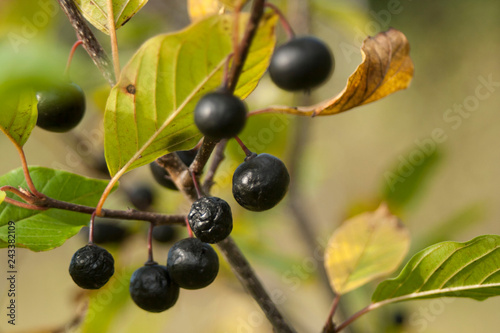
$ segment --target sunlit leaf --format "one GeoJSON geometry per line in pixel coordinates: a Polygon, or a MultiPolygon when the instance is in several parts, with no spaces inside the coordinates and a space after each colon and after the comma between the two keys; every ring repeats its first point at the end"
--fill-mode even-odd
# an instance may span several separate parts
{"type": "Polygon", "coordinates": [[[380,283],[372,297],[373,303],[385,304],[416,299],[444,297],[465,297],[480,300],[495,296],[500,295],[500,236],[494,235],[484,235],[465,243],[451,242],[444,242],[431,246],[416,254],[404,268],[398,277],[380,283]]]}
{"type": "MultiPolygon", "coordinates": [[[[69,238],[75,235],[83,226],[88,224],[90,217],[89,215],[58,209],[51,209],[44,211],[24,209],[4,202],[0,206],[0,240],[6,241],[8,237],[7,223],[13,220],[16,224],[16,246],[38,251],[50,250],[61,245],[69,238]]],[[[51,198],[67,202],[89,206],[95,206],[106,186],[106,181],[91,179],[63,171],[39,167],[30,167],[30,174],[37,189],[51,198]]],[[[22,169],[20,168],[0,177],[0,186],[9,185],[15,187],[27,187],[22,169]]],[[[7,196],[13,199],[20,200],[12,193],[8,191],[7,196]]]]}
{"type": "MultiPolygon", "coordinates": [[[[201,136],[194,123],[192,112],[197,102],[201,96],[216,89],[221,85],[225,64],[232,51],[232,33],[233,17],[229,15],[211,17],[198,22],[181,32],[157,36],[147,41],[138,51],[124,69],[117,85],[112,89],[107,104],[104,123],[106,159],[112,176],[130,161],[134,161],[128,170],[147,164],[160,156],[172,151],[192,148],[199,140],[201,136]]],[[[244,98],[249,95],[267,69],[275,44],[274,30],[277,19],[275,15],[266,15],[257,32],[235,92],[239,97],[244,98]]],[[[240,19],[241,29],[248,19],[248,15],[242,15],[240,19]]]]}
{"type": "Polygon", "coordinates": [[[273,106],[259,112],[275,112],[306,116],[325,116],[339,113],[375,101],[400,90],[407,88],[413,77],[414,66],[409,54],[410,49],[408,41],[402,32],[392,28],[387,31],[378,34],[374,37],[368,37],[364,42],[361,49],[363,60],[356,70],[349,78],[346,86],[342,92],[333,98],[313,106],[303,107],[273,106]]]}
{"type": "Polygon", "coordinates": [[[189,15],[192,21],[196,21],[205,17],[216,14],[220,11],[222,6],[219,0],[188,0],[188,9],[189,15]]]}
{"type": "MultiPolygon", "coordinates": [[[[75,3],[86,19],[95,27],[104,33],[109,34],[107,0],[75,0],[75,3]]],[[[122,26],[136,14],[149,0],[113,0],[113,13],[116,30],[122,26]]]]}
{"type": "Polygon", "coordinates": [[[325,251],[325,267],[332,287],[337,294],[344,294],[382,276],[389,274],[396,269],[404,258],[408,250],[410,241],[408,231],[396,216],[389,213],[384,205],[374,212],[360,214],[344,222],[331,237],[325,251]]]}
{"type": "Polygon", "coordinates": [[[23,90],[11,89],[0,91],[0,98],[2,101],[2,105],[0,108],[0,130],[12,140],[17,145],[21,147],[25,144],[29,137],[33,128],[36,124],[37,116],[37,100],[34,91],[30,89],[23,90]]]}

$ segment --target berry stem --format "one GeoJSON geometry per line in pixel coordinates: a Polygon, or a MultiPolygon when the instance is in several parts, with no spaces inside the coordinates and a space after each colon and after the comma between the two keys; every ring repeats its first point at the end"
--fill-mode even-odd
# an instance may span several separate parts
{"type": "Polygon", "coordinates": [[[224,152],[227,145],[228,140],[221,140],[217,146],[215,150],[213,159],[209,169],[206,174],[204,182],[202,187],[205,193],[209,193],[211,188],[214,184],[214,178],[217,170],[220,165],[225,158],[224,152]]]}
{"type": "Polygon", "coordinates": [[[118,79],[120,74],[120,67],[117,38],[115,22],[113,10],[113,0],[107,0],[108,23],[108,26],[110,37],[112,52],[113,63],[115,75],[115,78],[118,79]]]}
{"type": "Polygon", "coordinates": [[[13,140],[11,141],[13,141],[16,148],[20,157],[24,174],[27,185],[31,192],[38,198],[43,198],[44,196],[42,193],[38,192],[32,180],[29,170],[25,154],[23,148],[13,140]]]}
{"type": "Polygon", "coordinates": [[[94,211],[91,215],[89,229],[89,244],[93,244],[94,234],[94,227],[96,212],[94,211]]]}
{"type": "Polygon", "coordinates": [[[194,235],[189,223],[187,215],[185,218],[185,222],[189,237],[192,238],[194,237],[194,235]]]}
{"type": "Polygon", "coordinates": [[[248,158],[252,156],[256,154],[254,153],[248,149],[244,143],[241,140],[238,136],[235,136],[234,138],[238,143],[246,155],[247,159],[248,158]]]}
{"type": "Polygon", "coordinates": [[[83,44],[83,41],[79,40],[76,42],[75,42],[71,49],[66,66],[64,73],[64,76],[68,78],[69,76],[69,69],[73,58],[76,50],[78,46],[83,44]]]}
{"type": "Polygon", "coordinates": [[[154,223],[150,223],[148,231],[147,241],[148,245],[148,262],[154,262],[153,253],[153,244],[152,246],[153,240],[153,230],[155,226],[154,223]]]}
{"type": "Polygon", "coordinates": [[[198,199],[202,198],[203,195],[202,194],[199,184],[198,180],[195,173],[191,171],[190,172],[193,181],[194,187],[195,187],[198,199]]]}
{"type": "Polygon", "coordinates": [[[293,29],[283,13],[278,7],[273,4],[269,3],[266,3],[265,6],[271,9],[279,16],[280,22],[287,35],[288,39],[289,40],[293,39],[295,36],[293,29]]]}

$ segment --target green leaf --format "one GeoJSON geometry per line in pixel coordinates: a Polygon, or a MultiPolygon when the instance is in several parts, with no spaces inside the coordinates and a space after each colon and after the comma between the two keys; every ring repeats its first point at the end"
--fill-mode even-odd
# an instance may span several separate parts
{"type": "Polygon", "coordinates": [[[500,295],[500,236],[494,235],[484,235],[465,243],[451,242],[444,242],[431,246],[416,254],[408,263],[398,277],[380,283],[372,297],[372,302],[385,304],[417,299],[444,297],[465,297],[479,300],[483,300],[489,297],[500,295]]]}
{"type": "Polygon", "coordinates": [[[17,145],[21,147],[25,144],[29,137],[33,128],[36,124],[37,116],[37,101],[35,93],[30,89],[23,90],[5,89],[0,92],[0,98],[2,101],[2,105],[0,113],[0,130],[12,140],[17,145]]]}
{"type": "MultiPolygon", "coordinates": [[[[95,27],[104,33],[109,34],[107,0],[75,0],[75,3],[86,19],[95,27]]],[[[118,29],[130,20],[149,0],[113,0],[113,13],[115,25],[115,28],[118,29]]]]}
{"type": "MultiPolygon", "coordinates": [[[[50,250],[61,245],[69,238],[75,235],[83,226],[88,224],[90,216],[85,214],[63,210],[53,209],[42,211],[25,209],[3,202],[0,206],[0,240],[7,241],[7,224],[10,220],[16,222],[16,246],[38,251],[50,250]]],[[[63,171],[56,170],[40,167],[30,167],[30,174],[37,189],[51,198],[72,203],[90,206],[95,206],[106,186],[106,181],[91,179],[63,171]]],[[[20,168],[0,177],[0,186],[9,185],[15,187],[27,187],[22,169],[20,168]]],[[[7,192],[8,197],[18,200],[13,193],[7,192]]],[[[0,243],[0,247],[6,247],[0,243]]]]}
{"type": "MultiPolygon", "coordinates": [[[[112,89],[107,104],[104,122],[105,132],[105,155],[112,176],[129,162],[133,161],[128,170],[144,165],[169,152],[192,148],[202,137],[195,125],[192,113],[197,102],[203,95],[218,88],[222,81],[224,69],[228,57],[233,51],[231,34],[233,30],[233,16],[223,15],[211,17],[193,24],[185,30],[177,33],[157,36],[147,41],[138,51],[123,70],[118,84],[112,89]]],[[[267,69],[275,44],[274,30],[278,17],[269,14],[265,16],[256,35],[235,92],[239,97],[244,98],[252,92],[267,69]]],[[[241,32],[249,15],[240,15],[241,32]]]]}
{"type": "Polygon", "coordinates": [[[386,206],[382,206],[374,212],[360,214],[344,222],[335,232],[330,239],[325,251],[325,267],[332,287],[337,294],[344,294],[380,277],[391,273],[398,267],[408,251],[410,241],[408,231],[396,216],[389,213],[386,206]]]}
{"type": "Polygon", "coordinates": [[[400,155],[392,171],[389,171],[384,174],[384,182],[382,190],[382,194],[384,199],[392,210],[400,210],[407,206],[418,198],[424,188],[425,183],[430,177],[435,170],[441,160],[441,153],[432,140],[428,138],[429,142],[422,141],[421,145],[412,149],[406,155],[400,155]]]}

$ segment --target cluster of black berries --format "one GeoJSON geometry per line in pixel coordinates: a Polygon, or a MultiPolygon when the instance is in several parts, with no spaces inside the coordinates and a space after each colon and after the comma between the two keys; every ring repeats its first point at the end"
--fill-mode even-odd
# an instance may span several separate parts
{"type": "MultiPolygon", "coordinates": [[[[202,197],[193,203],[187,218],[190,227],[196,237],[183,239],[177,242],[170,248],[166,265],[162,266],[151,260],[134,272],[131,278],[129,291],[132,298],[139,307],[149,312],[162,312],[173,306],[179,297],[180,289],[199,289],[210,285],[215,279],[219,270],[219,259],[211,244],[223,241],[232,232],[233,224],[231,208],[227,202],[217,197],[202,197]]],[[[269,68],[271,78],[279,88],[291,91],[303,90],[307,91],[320,85],[327,80],[335,64],[331,53],[324,43],[313,37],[303,37],[293,39],[275,50],[269,68]]],[[[291,179],[286,167],[282,161],[270,154],[258,154],[247,154],[246,160],[234,171],[232,189],[235,200],[243,207],[252,211],[263,211],[273,208],[285,197],[291,179]]],[[[194,111],[194,121],[202,135],[216,139],[229,139],[239,134],[245,126],[247,115],[247,107],[241,99],[226,91],[216,91],[203,96],[198,102],[194,111]]],[[[77,251],[71,261],[69,271],[74,281],[82,288],[95,289],[102,287],[114,273],[114,261],[112,255],[102,247],[90,243],[77,251]]],[[[71,85],[79,105],[68,105],[62,113],[72,113],[72,120],[54,129],[53,123],[61,123],[47,116],[43,109],[52,110],[46,114],[54,114],[53,99],[39,95],[39,127],[57,131],[72,129],[81,119],[83,111],[66,111],[80,109],[83,93],[71,85]]],[[[129,193],[130,202],[138,209],[147,210],[153,202],[153,196],[147,188],[137,187],[129,193]]],[[[94,230],[94,240],[98,243],[104,243],[107,237],[101,237],[99,233],[113,234],[113,241],[118,241],[126,237],[126,233],[119,231],[115,225],[97,224],[94,230]]],[[[178,189],[165,169],[154,161],[150,166],[153,176],[160,185],[173,190],[178,189]]],[[[153,229],[153,237],[160,241],[172,241],[173,230],[172,226],[158,226],[153,229]]],[[[194,150],[175,152],[187,167],[192,163],[198,151],[194,150]]]]}

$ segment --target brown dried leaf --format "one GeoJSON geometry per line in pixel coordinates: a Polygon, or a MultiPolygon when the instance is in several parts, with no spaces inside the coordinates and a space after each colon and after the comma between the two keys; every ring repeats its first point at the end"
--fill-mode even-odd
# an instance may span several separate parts
{"type": "Polygon", "coordinates": [[[377,100],[408,87],[412,79],[414,70],[413,63],[409,55],[410,47],[408,41],[403,33],[392,28],[387,31],[365,39],[361,48],[363,60],[356,70],[349,78],[345,89],[332,99],[313,106],[305,107],[290,107],[278,106],[255,112],[260,113],[276,112],[307,116],[324,116],[339,113],[377,100]]]}

